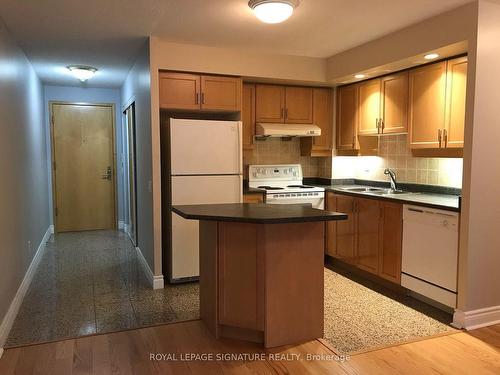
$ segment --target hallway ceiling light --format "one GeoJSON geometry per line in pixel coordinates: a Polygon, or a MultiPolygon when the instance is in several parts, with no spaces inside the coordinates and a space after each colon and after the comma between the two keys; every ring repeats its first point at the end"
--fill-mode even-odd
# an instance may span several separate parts
{"type": "Polygon", "coordinates": [[[97,71],[97,68],[91,67],[92,66],[75,65],[71,65],[67,67],[68,69],[74,77],[78,79],[82,82],[84,82],[89,79],[93,77],[97,71]]]}
{"type": "Polygon", "coordinates": [[[439,54],[435,53],[429,53],[431,54],[426,54],[424,57],[424,59],[429,60],[435,59],[439,57],[439,54]]]}
{"type": "Polygon", "coordinates": [[[273,24],[282,22],[288,19],[292,14],[294,10],[298,5],[298,0],[249,0],[248,5],[254,12],[257,18],[263,22],[273,24]]]}

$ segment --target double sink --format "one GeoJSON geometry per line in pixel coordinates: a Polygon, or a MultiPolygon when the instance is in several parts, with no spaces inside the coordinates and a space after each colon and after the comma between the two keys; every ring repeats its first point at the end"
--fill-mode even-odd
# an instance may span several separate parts
{"type": "Polygon", "coordinates": [[[347,192],[358,193],[370,194],[371,195],[386,196],[386,197],[405,194],[406,195],[413,194],[417,194],[412,192],[396,189],[396,190],[388,188],[370,187],[364,187],[358,186],[354,187],[339,187],[339,189],[347,192]]]}

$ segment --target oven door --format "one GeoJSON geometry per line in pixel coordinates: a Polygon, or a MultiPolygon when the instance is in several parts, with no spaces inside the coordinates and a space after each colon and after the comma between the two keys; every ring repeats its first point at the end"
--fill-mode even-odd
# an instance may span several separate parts
{"type": "Polygon", "coordinates": [[[312,195],[303,196],[299,196],[292,194],[287,193],[285,194],[266,194],[266,203],[269,204],[311,204],[313,208],[324,209],[324,193],[312,193],[312,195]]]}

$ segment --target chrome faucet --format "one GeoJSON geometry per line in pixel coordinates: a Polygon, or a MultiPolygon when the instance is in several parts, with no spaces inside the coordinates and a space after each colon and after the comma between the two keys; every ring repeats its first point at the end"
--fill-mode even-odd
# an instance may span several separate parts
{"type": "Polygon", "coordinates": [[[391,186],[391,190],[395,191],[397,190],[396,173],[392,170],[388,168],[386,168],[384,172],[384,174],[389,175],[390,179],[391,186]]]}

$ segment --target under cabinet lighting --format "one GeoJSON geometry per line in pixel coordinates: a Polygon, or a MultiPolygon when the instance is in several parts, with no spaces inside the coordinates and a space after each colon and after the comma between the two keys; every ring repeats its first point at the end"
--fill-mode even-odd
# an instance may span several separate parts
{"type": "Polygon", "coordinates": [[[366,77],[366,75],[364,74],[355,74],[355,76],[353,76],[357,79],[361,79],[366,77]]]}
{"type": "Polygon", "coordinates": [[[280,23],[288,19],[292,14],[294,10],[298,5],[298,0],[249,0],[248,5],[254,12],[257,18],[261,21],[265,23],[273,24],[280,23]]]}

